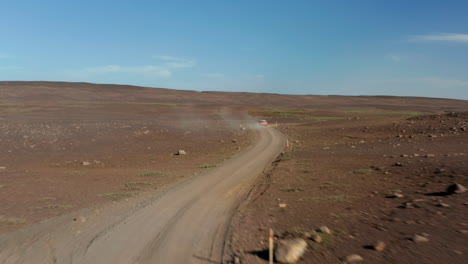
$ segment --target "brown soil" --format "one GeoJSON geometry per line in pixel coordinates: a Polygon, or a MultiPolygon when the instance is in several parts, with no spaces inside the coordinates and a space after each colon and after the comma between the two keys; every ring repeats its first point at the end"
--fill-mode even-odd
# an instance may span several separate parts
{"type": "Polygon", "coordinates": [[[465,263],[468,252],[468,221],[466,193],[449,195],[446,191],[449,184],[458,183],[468,187],[468,112],[461,114],[435,115],[409,118],[385,118],[381,116],[369,116],[358,119],[317,121],[294,118],[283,119],[280,128],[289,137],[290,147],[275,163],[274,169],[268,174],[261,178],[233,225],[235,231],[232,240],[234,252],[240,257],[242,263],[267,263],[268,228],[273,228],[277,238],[305,237],[323,224],[332,230],[332,235],[323,235],[323,243],[316,243],[307,238],[309,249],[299,263],[338,263],[351,254],[360,254],[367,263],[465,263]],[[410,239],[416,234],[424,234],[429,239],[429,243],[415,243],[410,239]],[[382,241],[388,246],[380,253],[370,247],[378,241],[382,241]],[[397,191],[405,197],[399,198],[389,198],[397,191]],[[279,208],[280,203],[288,204],[286,208],[279,208]]]}
{"type": "Polygon", "coordinates": [[[249,123],[239,112],[199,107],[181,107],[161,105],[122,103],[94,103],[84,104],[47,102],[21,103],[8,101],[0,103],[0,116],[3,120],[0,124],[0,148],[2,152],[0,162],[0,198],[0,231],[11,231],[35,222],[98,203],[126,198],[145,191],[150,191],[200,172],[223,161],[250,144],[252,139],[249,131],[241,129],[240,125],[249,123]],[[185,150],[188,155],[175,155],[179,150],[185,150]]]}
{"type": "Polygon", "coordinates": [[[0,232],[10,231],[64,213],[150,191],[203,171],[231,156],[252,143],[252,134],[239,126],[253,121],[251,116],[269,121],[289,137],[290,147],[273,165],[273,170],[260,179],[233,223],[232,247],[243,263],[265,263],[264,256],[268,228],[273,227],[278,238],[300,236],[322,225],[328,226],[334,232],[320,245],[308,240],[310,246],[301,263],[337,263],[350,254],[356,253],[364,257],[366,263],[462,263],[468,253],[466,233],[468,222],[466,210],[466,194],[445,195],[446,187],[455,182],[468,186],[468,133],[462,128],[468,128],[466,114],[446,115],[442,113],[468,110],[468,101],[444,99],[373,96],[313,96],[185,91],[127,86],[77,83],[22,82],[0,82],[0,200],[0,232]],[[378,240],[384,241],[388,245],[382,253],[366,248],[378,240]],[[430,242],[417,244],[410,240],[413,235],[425,233],[430,242]],[[397,190],[401,190],[404,198],[387,198],[397,190]],[[180,156],[173,154],[182,148],[189,154],[180,156]],[[279,208],[278,203],[287,203],[287,208],[279,208]],[[437,116],[417,117],[434,113],[442,114],[437,116]]]}

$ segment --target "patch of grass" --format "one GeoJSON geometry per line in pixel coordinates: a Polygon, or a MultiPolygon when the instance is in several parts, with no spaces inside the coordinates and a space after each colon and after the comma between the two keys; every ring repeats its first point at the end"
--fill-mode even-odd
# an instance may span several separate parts
{"type": "Polygon", "coordinates": [[[341,194],[339,195],[324,196],[308,197],[307,199],[316,201],[331,202],[349,202],[351,199],[351,197],[347,195],[343,194],[341,194]]]}
{"type": "Polygon", "coordinates": [[[52,197],[41,197],[40,200],[56,200],[56,198],[52,197]]]}
{"type": "Polygon", "coordinates": [[[210,168],[217,167],[217,164],[209,164],[207,165],[201,165],[198,167],[203,168],[210,168]]]}
{"type": "Polygon", "coordinates": [[[166,173],[160,172],[145,172],[138,174],[138,176],[147,177],[158,177],[166,175],[166,173]]]}
{"type": "Polygon", "coordinates": [[[132,192],[122,192],[120,193],[104,193],[97,195],[100,197],[106,198],[112,200],[112,201],[116,201],[121,199],[130,197],[134,195],[136,193],[132,192]]]}
{"type": "Polygon", "coordinates": [[[363,109],[359,110],[349,110],[344,112],[351,113],[369,114],[380,115],[408,115],[415,116],[425,114],[421,112],[409,111],[405,111],[385,110],[370,110],[363,109]]]}
{"type": "Polygon", "coordinates": [[[333,120],[344,119],[347,117],[337,116],[316,116],[309,112],[309,113],[304,111],[304,110],[281,109],[265,109],[265,111],[269,116],[286,117],[298,117],[314,119],[325,120],[333,120]]]}
{"type": "Polygon", "coordinates": [[[139,186],[149,185],[153,185],[152,184],[151,182],[128,182],[130,183],[126,183],[124,188],[122,189],[125,190],[138,190],[140,189],[139,186]]]}
{"type": "Polygon", "coordinates": [[[304,191],[304,189],[302,188],[289,188],[285,189],[281,189],[281,191],[290,192],[295,192],[304,191]]]}
{"type": "Polygon", "coordinates": [[[0,215],[0,224],[12,225],[24,223],[26,222],[26,219],[22,218],[12,217],[7,217],[3,215],[0,215]]]}
{"type": "Polygon", "coordinates": [[[388,190],[384,193],[389,196],[396,194],[394,193],[400,193],[403,191],[399,189],[390,189],[392,190],[388,190]]]}
{"type": "Polygon", "coordinates": [[[361,169],[353,171],[353,174],[368,174],[373,172],[373,170],[371,169],[361,169]]]}
{"type": "Polygon", "coordinates": [[[135,186],[148,185],[152,185],[152,183],[150,182],[128,182],[130,183],[126,183],[125,186],[135,186]]]}
{"type": "Polygon", "coordinates": [[[335,238],[333,235],[333,234],[322,233],[322,232],[311,231],[307,233],[312,237],[316,235],[318,235],[322,238],[322,242],[320,243],[315,243],[311,244],[313,249],[325,248],[328,247],[332,246],[335,242],[335,238]]]}
{"type": "Polygon", "coordinates": [[[55,204],[51,204],[46,206],[43,208],[50,209],[68,209],[74,206],[70,205],[65,205],[55,204]]]}

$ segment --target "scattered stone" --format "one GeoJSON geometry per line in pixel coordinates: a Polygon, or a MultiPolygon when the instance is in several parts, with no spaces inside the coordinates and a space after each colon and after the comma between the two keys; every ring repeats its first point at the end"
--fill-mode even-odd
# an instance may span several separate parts
{"type": "Polygon", "coordinates": [[[0,166],[0,170],[5,170],[7,168],[4,166],[0,166]]]}
{"type": "Polygon", "coordinates": [[[83,166],[87,166],[91,165],[91,162],[85,161],[84,161],[80,164],[83,166]]]}
{"type": "Polygon", "coordinates": [[[404,196],[404,195],[398,192],[394,193],[391,197],[392,198],[403,198],[404,196]]]}
{"type": "Polygon", "coordinates": [[[319,232],[327,234],[331,234],[332,233],[330,229],[326,226],[321,226],[316,230],[319,232]]]}
{"type": "Polygon", "coordinates": [[[321,236],[317,234],[314,234],[311,238],[314,242],[319,243],[321,243],[323,240],[321,236]]]}
{"type": "Polygon", "coordinates": [[[186,155],[187,154],[185,150],[179,150],[177,153],[177,155],[186,155]]]}
{"type": "Polygon", "coordinates": [[[427,154],[423,156],[427,158],[434,157],[435,157],[435,154],[427,154]]]}
{"type": "Polygon", "coordinates": [[[353,263],[362,262],[364,259],[360,255],[356,254],[352,254],[346,257],[346,262],[349,263],[353,263]]]}
{"type": "Polygon", "coordinates": [[[72,220],[80,223],[82,223],[86,222],[87,219],[83,216],[80,216],[75,218],[72,220]]]}
{"type": "Polygon", "coordinates": [[[450,185],[447,189],[447,193],[452,194],[458,194],[466,192],[466,188],[463,185],[457,183],[450,185]]]}
{"type": "Polygon", "coordinates": [[[400,162],[396,162],[393,166],[402,167],[403,166],[400,162]]]}
{"type": "Polygon", "coordinates": [[[301,258],[304,253],[306,249],[307,245],[306,241],[300,238],[284,240],[279,240],[276,247],[275,252],[275,258],[277,262],[284,263],[296,263],[301,258]]]}
{"type": "Polygon", "coordinates": [[[417,243],[424,243],[429,242],[429,239],[423,236],[419,235],[417,235],[417,234],[413,236],[412,241],[413,241],[417,243]]]}
{"type": "Polygon", "coordinates": [[[232,139],[232,142],[235,143],[239,140],[236,139],[232,139]]]}
{"type": "Polygon", "coordinates": [[[374,250],[379,251],[383,251],[385,249],[386,245],[383,241],[377,241],[373,246],[374,250]]]}
{"type": "Polygon", "coordinates": [[[445,203],[440,202],[437,206],[440,207],[446,207],[444,208],[449,207],[451,206],[445,203]]]}

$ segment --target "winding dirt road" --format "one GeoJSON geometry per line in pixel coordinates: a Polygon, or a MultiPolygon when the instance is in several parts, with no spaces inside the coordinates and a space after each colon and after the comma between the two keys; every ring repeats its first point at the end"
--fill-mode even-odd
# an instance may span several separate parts
{"type": "Polygon", "coordinates": [[[79,213],[86,215],[86,221],[72,221],[70,215],[60,217],[7,234],[0,236],[0,263],[68,263],[93,264],[108,263],[117,264],[142,263],[176,264],[199,263],[221,263],[224,246],[230,221],[242,199],[252,186],[256,178],[274,159],[285,147],[285,138],[280,132],[272,128],[260,128],[258,132],[257,143],[245,151],[206,173],[171,188],[155,197],[140,198],[136,201],[117,203],[102,209],[89,209],[79,213]]]}

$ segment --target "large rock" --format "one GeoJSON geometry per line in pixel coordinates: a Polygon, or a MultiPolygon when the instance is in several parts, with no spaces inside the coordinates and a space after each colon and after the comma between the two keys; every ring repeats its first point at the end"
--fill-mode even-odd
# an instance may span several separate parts
{"type": "Polygon", "coordinates": [[[277,262],[284,263],[296,263],[302,256],[306,250],[307,244],[305,240],[300,238],[295,239],[281,240],[278,241],[277,246],[275,252],[275,258],[277,262]]]}
{"type": "Polygon", "coordinates": [[[353,263],[362,262],[364,260],[360,255],[356,254],[353,254],[346,257],[346,263],[353,263]]]}
{"type": "Polygon", "coordinates": [[[177,154],[178,155],[186,155],[187,154],[185,150],[179,150],[177,154]]]}
{"type": "Polygon", "coordinates": [[[466,192],[466,188],[463,185],[457,183],[450,185],[447,189],[447,193],[452,194],[457,194],[466,192]]]}

